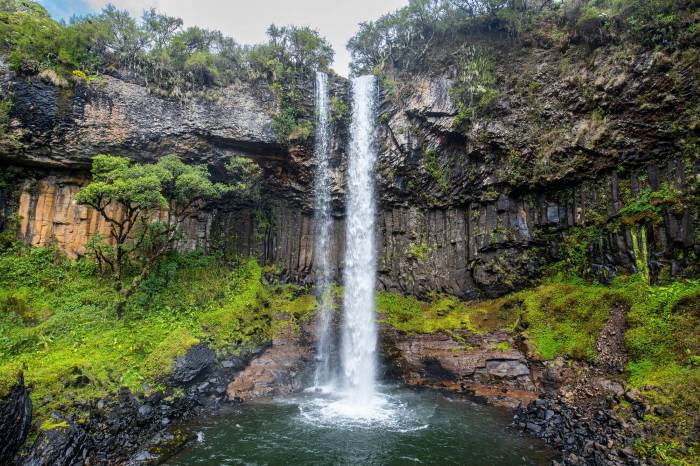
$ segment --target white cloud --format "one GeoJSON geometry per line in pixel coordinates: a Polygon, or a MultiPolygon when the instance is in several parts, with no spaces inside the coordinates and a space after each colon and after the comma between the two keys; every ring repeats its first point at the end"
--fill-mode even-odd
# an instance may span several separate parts
{"type": "Polygon", "coordinates": [[[317,30],[331,42],[336,53],[334,68],[341,74],[346,75],[350,58],[345,48],[346,42],[356,33],[358,23],[375,19],[383,14],[394,10],[406,4],[408,0],[365,0],[343,1],[321,0],[205,0],[189,1],[177,0],[87,0],[88,4],[98,10],[110,3],[139,17],[145,8],[155,7],[161,13],[181,17],[187,26],[195,25],[211,29],[217,29],[232,37],[239,43],[258,43],[265,40],[265,31],[271,22],[280,25],[293,24],[301,26],[309,26],[317,30]]]}

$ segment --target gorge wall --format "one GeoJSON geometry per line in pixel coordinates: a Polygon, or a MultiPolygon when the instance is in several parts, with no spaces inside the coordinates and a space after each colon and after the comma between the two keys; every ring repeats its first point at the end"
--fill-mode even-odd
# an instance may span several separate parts
{"type": "MultiPolygon", "coordinates": [[[[384,76],[377,184],[381,198],[379,218],[379,283],[385,289],[421,295],[435,290],[462,296],[496,296],[526,285],[544,266],[561,260],[604,282],[622,271],[642,271],[656,281],[698,273],[699,240],[697,132],[697,69],[686,52],[669,53],[613,44],[590,51],[579,47],[565,50],[545,44],[514,44],[496,41],[471,44],[472,49],[459,51],[468,57],[486,50],[492,58],[496,98],[488,110],[476,109],[465,122],[453,92],[460,70],[453,60],[438,53],[428,72],[384,76]],[[570,257],[572,248],[584,257],[570,257]]],[[[228,199],[207,207],[186,222],[183,249],[222,247],[233,254],[254,255],[267,263],[276,263],[290,280],[305,282],[313,280],[312,198],[313,155],[307,146],[288,146],[271,130],[276,101],[266,82],[240,83],[219,90],[217,96],[183,102],[158,98],[142,86],[110,77],[61,88],[41,78],[15,76],[2,64],[1,93],[13,101],[9,130],[2,142],[2,167],[16,170],[0,196],[6,216],[18,212],[20,236],[34,245],[55,241],[71,255],[81,255],[90,236],[105,226],[93,212],[75,205],[71,198],[89,176],[89,156],[98,153],[121,154],[143,162],[173,152],[192,162],[209,164],[217,177],[224,178],[223,164],[232,153],[254,158],[264,169],[263,199],[254,203],[228,199]]],[[[335,171],[333,252],[336,274],[342,269],[344,169],[344,135],[338,132],[332,164],[335,171]]],[[[347,82],[333,77],[333,94],[347,99],[347,82]]]]}

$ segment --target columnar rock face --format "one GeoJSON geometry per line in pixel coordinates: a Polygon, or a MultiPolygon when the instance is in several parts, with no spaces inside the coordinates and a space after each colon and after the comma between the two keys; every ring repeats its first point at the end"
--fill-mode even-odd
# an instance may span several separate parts
{"type": "MultiPolygon", "coordinates": [[[[587,272],[603,282],[620,272],[642,271],[655,280],[698,274],[698,182],[699,162],[693,155],[692,107],[697,90],[692,68],[683,64],[687,57],[621,49],[622,45],[603,46],[590,54],[573,50],[564,57],[559,49],[534,46],[520,48],[503,45],[474,43],[494,57],[497,97],[490,110],[474,112],[463,122],[452,90],[460,68],[447,58],[427,73],[393,75],[398,91],[384,96],[379,128],[380,152],[376,174],[380,203],[378,217],[379,287],[419,295],[435,290],[465,297],[499,295],[526,285],[544,265],[564,258],[573,245],[579,245],[589,262],[587,272]],[[649,215],[630,219],[624,209],[636,200],[659,190],[671,195],[646,205],[649,215]]],[[[312,207],[313,154],[306,147],[291,147],[278,140],[271,127],[276,107],[274,96],[265,82],[241,83],[219,90],[216,99],[165,100],[152,94],[144,87],[106,76],[98,83],[79,82],[64,89],[35,77],[17,77],[0,65],[0,92],[13,100],[9,137],[2,141],[0,164],[42,169],[18,198],[22,237],[34,245],[55,241],[71,255],[82,255],[88,238],[106,227],[94,214],[70,201],[87,177],[90,155],[102,152],[126,155],[143,162],[174,151],[192,163],[208,163],[217,177],[224,177],[223,162],[234,152],[254,158],[264,168],[263,200],[253,206],[232,198],[208,207],[187,222],[183,249],[222,247],[230,253],[256,256],[267,263],[277,263],[288,279],[303,282],[313,280],[314,266],[312,207]]],[[[335,276],[342,271],[345,159],[342,126],[337,128],[331,165],[335,173],[333,251],[335,276]]],[[[0,189],[0,205],[5,217],[17,192],[0,189]]],[[[330,87],[337,96],[346,96],[346,85],[335,77],[330,87]]]]}
{"type": "Polygon", "coordinates": [[[387,289],[421,295],[433,289],[466,297],[480,292],[488,296],[496,296],[525,285],[541,266],[562,258],[566,248],[576,241],[577,228],[593,225],[600,231],[600,237],[592,241],[584,253],[589,256],[591,273],[604,282],[618,273],[639,271],[646,264],[654,277],[668,277],[694,273],[693,254],[697,247],[695,236],[698,221],[697,212],[692,209],[667,209],[654,221],[641,224],[623,224],[606,231],[607,225],[619,220],[625,196],[628,201],[640,192],[639,179],[646,179],[656,190],[663,185],[686,187],[690,181],[685,167],[680,160],[671,160],[635,170],[623,177],[614,171],[600,174],[596,180],[585,180],[572,186],[524,193],[496,194],[495,199],[471,202],[459,207],[435,207],[397,206],[380,214],[380,229],[384,240],[379,268],[381,285],[387,289]],[[634,243],[643,236],[646,240],[646,252],[634,243]]]}
{"type": "MultiPolygon", "coordinates": [[[[53,243],[72,258],[86,255],[86,245],[97,233],[107,240],[110,240],[110,224],[94,209],[79,205],[75,201],[74,196],[87,181],[85,176],[80,177],[65,175],[51,175],[22,185],[20,193],[17,212],[19,216],[19,237],[33,246],[47,246],[53,243]]],[[[204,249],[207,245],[211,219],[211,213],[199,212],[183,221],[183,238],[178,246],[183,250],[204,249]]],[[[110,214],[116,218],[120,217],[115,207],[110,214]]]]}

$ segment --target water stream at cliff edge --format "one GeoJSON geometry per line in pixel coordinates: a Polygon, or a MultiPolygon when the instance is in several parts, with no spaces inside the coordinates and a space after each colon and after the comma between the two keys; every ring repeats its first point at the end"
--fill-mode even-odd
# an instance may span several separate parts
{"type": "Polygon", "coordinates": [[[319,305],[317,324],[316,363],[313,388],[317,391],[327,391],[334,383],[334,373],[331,360],[333,352],[333,336],[331,330],[332,311],[331,278],[330,237],[332,225],[331,207],[332,173],[329,166],[331,137],[329,110],[328,78],[325,73],[317,72],[315,97],[316,119],[315,149],[316,165],[314,189],[315,202],[314,217],[315,230],[314,259],[316,289],[319,305]]]}

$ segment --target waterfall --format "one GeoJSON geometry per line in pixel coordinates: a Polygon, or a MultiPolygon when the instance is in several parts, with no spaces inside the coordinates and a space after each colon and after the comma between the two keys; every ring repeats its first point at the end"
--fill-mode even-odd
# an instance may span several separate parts
{"type": "Polygon", "coordinates": [[[316,289],[319,302],[319,314],[317,320],[317,333],[316,364],[314,380],[314,387],[318,390],[331,384],[333,375],[330,360],[332,352],[332,336],[331,332],[332,310],[332,304],[330,258],[330,231],[332,226],[331,201],[332,180],[329,165],[331,132],[329,122],[328,85],[328,78],[325,73],[317,72],[316,77],[315,105],[316,109],[315,152],[316,161],[315,184],[314,188],[315,202],[314,218],[315,236],[314,252],[315,256],[316,289]]]}
{"type": "Polygon", "coordinates": [[[377,330],[375,319],[375,291],[376,269],[375,228],[375,203],[373,174],[376,156],[375,137],[375,120],[376,92],[375,77],[363,76],[352,80],[353,94],[351,136],[347,175],[345,266],[344,271],[344,295],[343,300],[344,314],[341,355],[346,402],[358,408],[371,406],[375,395],[377,330]]]}

